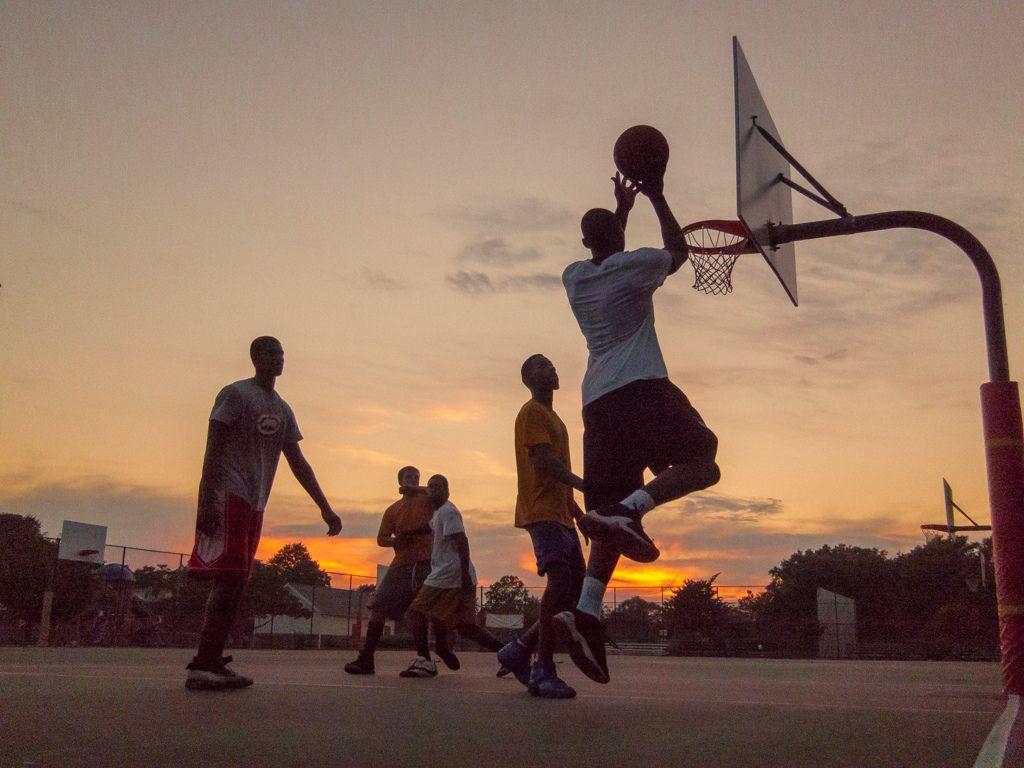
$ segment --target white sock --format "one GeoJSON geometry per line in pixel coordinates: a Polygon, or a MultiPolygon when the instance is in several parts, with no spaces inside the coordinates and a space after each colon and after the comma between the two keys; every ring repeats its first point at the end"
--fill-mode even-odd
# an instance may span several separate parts
{"type": "Polygon", "coordinates": [[[641,517],[655,507],[655,503],[651,495],[643,489],[638,489],[621,501],[623,505],[633,510],[640,512],[641,517]]]}
{"type": "Polygon", "coordinates": [[[603,600],[606,589],[606,585],[598,579],[590,576],[586,576],[583,583],[580,596],[577,607],[581,612],[587,613],[600,619],[602,610],[603,600]]]}

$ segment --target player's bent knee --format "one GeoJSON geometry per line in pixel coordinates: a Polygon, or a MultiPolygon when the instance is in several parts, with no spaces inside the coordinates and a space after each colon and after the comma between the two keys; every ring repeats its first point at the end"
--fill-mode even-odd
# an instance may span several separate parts
{"type": "Polygon", "coordinates": [[[715,462],[711,462],[707,468],[705,488],[712,486],[718,483],[721,478],[721,474],[719,466],[715,462]]]}

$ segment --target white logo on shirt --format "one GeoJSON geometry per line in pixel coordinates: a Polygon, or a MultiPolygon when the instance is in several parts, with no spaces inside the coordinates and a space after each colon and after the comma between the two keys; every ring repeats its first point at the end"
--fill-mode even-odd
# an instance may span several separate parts
{"type": "Polygon", "coordinates": [[[282,419],[280,415],[276,413],[266,413],[261,415],[257,419],[257,428],[260,434],[264,436],[272,436],[277,434],[282,428],[282,419]]]}

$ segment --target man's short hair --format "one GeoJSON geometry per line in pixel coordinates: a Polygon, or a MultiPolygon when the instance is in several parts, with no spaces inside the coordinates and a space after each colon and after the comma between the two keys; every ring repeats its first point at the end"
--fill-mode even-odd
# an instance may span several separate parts
{"type": "Polygon", "coordinates": [[[607,209],[601,208],[594,208],[587,211],[581,219],[581,230],[584,237],[589,239],[594,236],[602,237],[607,233],[610,227],[618,225],[618,220],[613,212],[607,209]]]}
{"type": "Polygon", "coordinates": [[[530,377],[535,362],[540,358],[545,357],[540,353],[536,353],[527,358],[523,363],[521,367],[521,378],[523,383],[528,386],[530,385],[529,377],[530,377]]]}
{"type": "Polygon", "coordinates": [[[445,487],[448,488],[449,484],[448,479],[444,475],[436,474],[431,476],[428,480],[428,485],[432,481],[437,480],[442,481],[445,487]]]}
{"type": "Polygon", "coordinates": [[[407,471],[413,471],[420,475],[420,473],[417,467],[411,465],[405,466],[398,470],[397,477],[400,483],[403,476],[407,471]]]}
{"type": "Polygon", "coordinates": [[[250,357],[253,362],[255,362],[256,356],[266,348],[271,345],[276,345],[281,346],[279,340],[271,336],[260,336],[253,340],[250,345],[250,357]]]}

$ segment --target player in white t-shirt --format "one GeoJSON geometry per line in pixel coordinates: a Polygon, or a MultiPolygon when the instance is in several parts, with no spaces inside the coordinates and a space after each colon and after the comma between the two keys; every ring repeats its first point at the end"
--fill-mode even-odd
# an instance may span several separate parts
{"type": "Polygon", "coordinates": [[[717,439],[685,396],[669,379],[654,325],[653,294],[684,262],[689,254],[682,232],[664,197],[661,180],[628,184],[617,174],[614,178],[617,212],[593,208],[582,217],[583,244],[591,253],[591,258],[568,265],[562,278],[573,313],[586,340],[589,354],[583,389],[585,508],[589,511],[579,526],[593,540],[586,575],[577,608],[554,617],[569,640],[572,659],[586,675],[599,682],[608,682],[601,611],[604,594],[621,554],[640,562],[651,562],[659,556],[658,549],[643,529],[640,518],[654,507],[715,484],[721,477],[716,463],[717,439]],[[625,224],[638,190],[649,198],[660,223],[664,247],[625,251],[625,224]],[[656,477],[644,485],[644,471],[649,467],[656,477]]]}
{"type": "Polygon", "coordinates": [[[459,669],[459,662],[447,647],[446,628],[454,628],[463,636],[494,652],[502,648],[504,644],[476,623],[476,573],[470,557],[469,544],[461,513],[449,499],[450,493],[447,479],[441,475],[434,475],[428,480],[427,491],[435,510],[429,524],[433,537],[430,572],[409,608],[407,616],[417,649],[417,656],[406,670],[399,674],[403,677],[423,678],[436,676],[437,670],[429,652],[427,620],[431,620],[435,628],[438,653],[450,669],[459,669]]]}
{"type": "Polygon", "coordinates": [[[222,656],[227,637],[236,616],[260,538],[264,510],[282,452],[296,478],[320,509],[330,537],[339,534],[343,523],[328,502],[298,444],[302,437],[291,409],[275,390],[276,379],[283,372],[284,352],[279,340],[265,335],[252,341],[249,349],[256,376],[227,385],[218,394],[210,416],[205,457],[200,484],[194,549],[188,563],[190,576],[213,581],[206,607],[197,654],[188,666],[187,688],[209,690],[245,687],[254,681],[227,668],[231,658],[222,656]]]}

